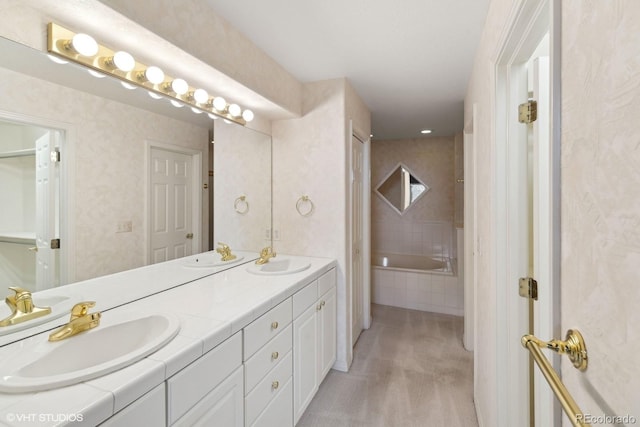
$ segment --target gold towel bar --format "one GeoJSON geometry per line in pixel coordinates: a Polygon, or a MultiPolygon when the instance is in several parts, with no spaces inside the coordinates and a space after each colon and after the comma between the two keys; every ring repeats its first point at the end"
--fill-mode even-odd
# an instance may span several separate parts
{"type": "Polygon", "coordinates": [[[545,347],[560,353],[567,353],[577,369],[581,370],[585,370],[587,365],[587,354],[583,339],[578,330],[569,330],[565,341],[555,340],[548,342],[542,341],[532,335],[526,335],[522,337],[521,342],[524,347],[529,350],[551,388],[561,404],[573,426],[578,427],[585,427],[591,425],[584,421],[585,419],[584,415],[556,372],[542,352],[540,347],[545,347]],[[576,364],[575,355],[579,355],[580,363],[576,364]]]}

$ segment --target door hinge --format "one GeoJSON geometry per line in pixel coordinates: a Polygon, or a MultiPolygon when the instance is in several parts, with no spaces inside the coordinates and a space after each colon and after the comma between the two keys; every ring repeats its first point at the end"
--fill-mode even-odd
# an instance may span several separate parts
{"type": "Polygon", "coordinates": [[[61,156],[60,152],[57,148],[52,151],[51,154],[51,162],[55,163],[61,161],[61,156]]]}
{"type": "Polygon", "coordinates": [[[537,282],[535,279],[528,277],[524,278],[519,278],[519,295],[524,298],[531,298],[534,300],[538,300],[538,289],[537,282]]]}
{"type": "Polygon", "coordinates": [[[60,239],[52,239],[50,243],[50,248],[53,249],[59,249],[60,247],[60,239]]]}
{"type": "Polygon", "coordinates": [[[534,100],[530,100],[527,102],[519,105],[518,110],[518,119],[520,123],[524,123],[529,124],[534,122],[537,118],[537,102],[534,100]]]}

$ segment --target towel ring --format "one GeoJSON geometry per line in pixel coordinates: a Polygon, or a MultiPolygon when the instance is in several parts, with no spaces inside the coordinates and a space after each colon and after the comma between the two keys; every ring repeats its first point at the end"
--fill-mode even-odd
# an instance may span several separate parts
{"type": "Polygon", "coordinates": [[[234,208],[237,213],[241,214],[245,214],[247,213],[249,209],[249,205],[247,201],[246,200],[246,195],[245,197],[244,195],[237,198],[234,203],[234,208]]]}
{"type": "Polygon", "coordinates": [[[297,201],[296,205],[296,209],[300,215],[304,217],[309,216],[313,213],[315,209],[315,205],[307,195],[302,195],[297,201]],[[302,212],[301,208],[304,203],[309,204],[309,208],[306,212],[302,212]]]}

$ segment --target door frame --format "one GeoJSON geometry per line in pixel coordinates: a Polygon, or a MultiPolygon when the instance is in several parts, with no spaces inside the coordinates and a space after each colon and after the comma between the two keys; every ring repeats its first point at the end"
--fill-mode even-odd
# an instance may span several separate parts
{"type": "Polygon", "coordinates": [[[157,149],[179,153],[191,157],[192,175],[192,226],[194,237],[191,242],[192,246],[192,253],[195,254],[202,252],[202,244],[203,240],[202,231],[202,223],[203,197],[200,183],[202,172],[202,167],[203,151],[184,147],[152,140],[145,140],[145,157],[145,222],[144,226],[146,243],[145,248],[145,257],[147,265],[151,263],[151,233],[150,228],[152,223],[151,200],[152,193],[151,188],[151,172],[152,168],[151,161],[152,160],[151,153],[152,149],[157,149]]]}
{"type": "Polygon", "coordinates": [[[73,164],[75,157],[75,150],[76,130],[72,124],[35,116],[12,112],[0,109],[0,119],[29,126],[36,126],[56,130],[60,132],[59,148],[61,157],[59,173],[59,237],[61,241],[61,246],[59,256],[60,267],[59,276],[59,286],[75,282],[75,231],[73,218],[75,218],[75,177],[73,164]]]}
{"type": "MultiPolygon", "coordinates": [[[[519,296],[517,290],[518,278],[529,274],[521,269],[527,252],[525,245],[528,241],[522,219],[523,202],[520,197],[523,172],[516,167],[526,156],[526,127],[517,122],[517,106],[528,98],[527,89],[526,64],[542,38],[548,31],[550,43],[550,101],[549,122],[551,147],[548,158],[542,159],[549,171],[549,198],[541,201],[540,212],[548,219],[551,226],[545,236],[548,248],[551,276],[551,283],[540,283],[540,299],[536,304],[535,330],[542,340],[559,336],[559,303],[560,223],[559,219],[560,179],[559,169],[560,157],[560,2],[556,0],[520,0],[514,5],[499,43],[493,70],[496,90],[492,101],[495,121],[492,131],[492,184],[494,195],[492,206],[492,225],[495,235],[492,272],[496,286],[496,397],[498,426],[525,425],[530,422],[522,416],[523,408],[529,408],[529,354],[521,348],[520,338],[528,329],[528,301],[519,296]]],[[[534,410],[536,426],[560,425],[560,408],[550,389],[536,370],[534,376],[536,406],[534,410]]],[[[554,368],[559,371],[560,365],[558,355],[549,355],[554,368]]]]}
{"type": "MultiPolygon", "coordinates": [[[[475,329],[477,322],[476,316],[477,310],[477,297],[476,293],[477,285],[477,211],[477,156],[475,127],[478,119],[478,107],[475,102],[472,107],[472,117],[465,125],[463,133],[464,173],[464,215],[463,219],[464,229],[463,233],[464,237],[463,243],[464,247],[457,250],[463,250],[464,294],[464,317],[463,344],[466,350],[473,351],[477,346],[475,329]]],[[[474,358],[474,372],[478,370],[477,358],[474,358]]]]}
{"type": "Polygon", "coordinates": [[[348,209],[347,216],[348,220],[347,235],[347,254],[349,293],[348,310],[349,314],[348,321],[349,365],[352,360],[354,341],[351,330],[353,322],[352,302],[353,294],[352,241],[352,216],[353,208],[351,176],[352,172],[352,146],[354,137],[363,143],[362,180],[362,225],[363,229],[362,250],[362,277],[363,287],[362,291],[363,309],[363,330],[369,329],[371,322],[371,292],[370,288],[371,260],[371,235],[370,231],[371,199],[370,165],[371,141],[370,136],[365,137],[366,133],[354,127],[353,120],[349,120],[348,132],[347,136],[349,143],[347,151],[348,155],[347,160],[349,177],[348,182],[348,194],[347,199],[348,209]]]}

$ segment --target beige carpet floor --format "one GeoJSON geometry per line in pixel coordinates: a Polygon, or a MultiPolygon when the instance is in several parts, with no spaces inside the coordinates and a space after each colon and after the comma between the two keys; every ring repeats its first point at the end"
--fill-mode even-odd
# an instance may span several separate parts
{"type": "Polygon", "coordinates": [[[473,354],[464,350],[462,343],[463,318],[459,317],[377,305],[372,305],[373,322],[370,329],[363,331],[354,349],[354,359],[349,373],[330,371],[297,426],[302,427],[394,427],[398,426],[435,427],[473,427],[478,426],[473,401],[473,354]]]}

